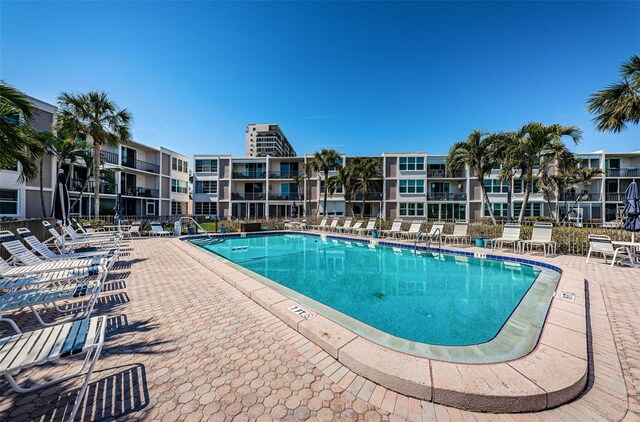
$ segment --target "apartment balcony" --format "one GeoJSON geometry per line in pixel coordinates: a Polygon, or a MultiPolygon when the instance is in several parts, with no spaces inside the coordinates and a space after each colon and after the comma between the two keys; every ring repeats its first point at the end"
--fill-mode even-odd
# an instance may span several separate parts
{"type": "Polygon", "coordinates": [[[138,187],[135,192],[137,197],[155,198],[159,198],[159,190],[157,189],[138,187]]]}
{"type": "Polygon", "coordinates": [[[122,166],[148,172],[159,174],[160,169],[159,165],[152,163],[144,161],[131,159],[122,159],[122,166]]]}
{"type": "Polygon", "coordinates": [[[610,169],[606,170],[607,177],[640,177],[640,168],[622,168],[618,169],[610,169]]]}
{"type": "Polygon", "coordinates": [[[573,202],[577,201],[586,202],[597,202],[601,201],[601,197],[600,193],[587,193],[582,195],[575,193],[560,194],[560,201],[568,201],[573,202]]]}
{"type": "MultiPolygon", "coordinates": [[[[383,193],[381,192],[371,192],[364,194],[364,200],[367,201],[380,201],[383,197],[383,193]]],[[[361,193],[356,193],[354,196],[354,201],[362,201],[363,199],[363,194],[361,193]]]]}
{"type": "Polygon", "coordinates": [[[159,198],[159,190],[151,188],[130,186],[122,186],[122,194],[126,196],[134,196],[146,198],[159,198]]]}
{"type": "Polygon", "coordinates": [[[264,171],[248,171],[240,172],[234,171],[231,176],[235,179],[265,179],[266,177],[266,172],[264,171]]]}
{"type": "Polygon", "coordinates": [[[624,192],[620,192],[618,193],[606,193],[605,196],[605,200],[608,202],[624,202],[625,198],[625,194],[624,192]]]}
{"type": "MultiPolygon", "coordinates": [[[[70,192],[81,192],[85,182],[85,180],[81,179],[70,178],[68,181],[68,188],[70,192]]],[[[99,186],[99,193],[104,194],[116,194],[116,186],[104,181],[100,181],[99,186]]],[[[84,193],[94,193],[94,182],[90,180],[84,193]]]]}
{"type": "Polygon", "coordinates": [[[231,195],[231,199],[234,200],[246,200],[253,201],[266,200],[266,194],[264,193],[246,193],[242,194],[238,193],[232,193],[231,195]]]}
{"type": "Polygon", "coordinates": [[[466,171],[463,169],[456,170],[452,172],[448,172],[444,170],[440,169],[427,169],[427,178],[466,178],[466,171]]]}
{"type": "MultiPolygon", "coordinates": [[[[118,165],[119,163],[118,158],[118,154],[112,152],[101,150],[100,153],[101,160],[107,163],[118,165]]],[[[93,147],[92,149],[91,147],[91,155],[93,158],[94,151],[93,147]]]]}
{"type": "Polygon", "coordinates": [[[269,173],[269,178],[272,179],[294,179],[295,176],[300,177],[304,176],[304,172],[300,171],[287,171],[283,172],[279,171],[272,171],[270,172],[269,173]]]}
{"type": "Polygon", "coordinates": [[[301,201],[304,199],[304,195],[300,193],[293,193],[285,194],[287,193],[283,193],[279,194],[269,194],[269,200],[275,200],[296,201],[301,201]]]}
{"type": "Polygon", "coordinates": [[[466,193],[462,192],[454,193],[446,193],[439,192],[435,193],[428,193],[427,199],[433,201],[466,201],[467,197],[466,193]]]}

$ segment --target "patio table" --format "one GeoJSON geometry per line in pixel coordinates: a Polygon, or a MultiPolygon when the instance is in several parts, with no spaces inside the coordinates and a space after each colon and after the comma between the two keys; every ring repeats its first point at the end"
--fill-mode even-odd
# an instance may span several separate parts
{"type": "Polygon", "coordinates": [[[630,258],[631,265],[634,267],[638,267],[635,254],[640,250],[640,242],[618,241],[612,241],[613,246],[621,246],[625,248],[630,258]]]}
{"type": "Polygon", "coordinates": [[[117,225],[106,225],[102,227],[107,231],[111,232],[116,231],[127,231],[130,229],[131,225],[123,224],[119,226],[117,225]]]}

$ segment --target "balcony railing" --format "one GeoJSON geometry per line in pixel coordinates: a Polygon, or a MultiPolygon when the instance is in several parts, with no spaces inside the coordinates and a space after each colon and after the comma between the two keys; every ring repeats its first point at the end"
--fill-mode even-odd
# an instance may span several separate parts
{"type": "MultiPolygon", "coordinates": [[[[99,184],[99,193],[104,194],[116,194],[116,186],[104,181],[100,181],[99,184]]],[[[94,186],[95,186],[93,181],[90,181],[88,185],[87,192],[93,193],[94,191],[94,186]]]]}
{"type": "Polygon", "coordinates": [[[606,193],[605,195],[606,201],[617,202],[624,202],[625,198],[625,193],[606,193]]]}
{"type": "Polygon", "coordinates": [[[304,172],[300,171],[283,171],[285,172],[277,171],[271,171],[273,172],[269,172],[269,178],[272,179],[292,179],[297,176],[301,178],[304,174],[304,172]]]}
{"type": "Polygon", "coordinates": [[[264,193],[246,193],[242,194],[236,193],[232,193],[231,198],[233,200],[265,200],[266,198],[266,194],[264,193]]]}
{"type": "Polygon", "coordinates": [[[269,200],[286,200],[291,201],[295,200],[300,201],[304,199],[303,194],[299,193],[282,193],[278,194],[269,194],[269,200]]]}
{"type": "Polygon", "coordinates": [[[233,171],[232,175],[234,179],[262,179],[266,178],[266,172],[264,171],[249,171],[239,172],[233,171]]]}
{"type": "Polygon", "coordinates": [[[640,168],[621,168],[619,169],[610,169],[606,170],[607,176],[610,177],[640,177],[640,168]]]}
{"type": "MultiPolygon", "coordinates": [[[[81,192],[85,182],[85,180],[83,179],[70,178],[68,181],[68,188],[70,192],[81,192]]],[[[99,193],[106,194],[116,194],[116,186],[104,181],[100,181],[99,186],[99,193]]],[[[94,182],[89,180],[86,190],[83,192],[90,193],[94,193],[94,182]]]]}
{"type": "Polygon", "coordinates": [[[131,159],[122,159],[122,165],[130,168],[134,168],[140,170],[155,173],[159,173],[159,165],[152,163],[144,161],[131,159]]]}
{"type": "Polygon", "coordinates": [[[466,200],[466,193],[462,192],[456,193],[446,193],[438,192],[434,193],[432,192],[427,194],[427,200],[440,201],[461,201],[466,200]]]}
{"type": "Polygon", "coordinates": [[[600,201],[601,197],[600,193],[590,193],[582,194],[567,193],[560,195],[560,201],[570,201],[574,202],[579,200],[582,201],[600,201]]]}
{"type": "Polygon", "coordinates": [[[427,169],[427,178],[464,178],[466,174],[465,170],[461,169],[450,172],[450,173],[444,170],[440,169],[427,169]]]}
{"type": "MultiPolygon", "coordinates": [[[[112,152],[101,150],[103,151],[100,151],[101,160],[111,164],[118,165],[118,154],[112,152]]],[[[92,147],[91,152],[92,158],[94,153],[94,149],[92,147]]]]}
{"type": "MultiPolygon", "coordinates": [[[[377,201],[381,200],[383,193],[381,192],[371,192],[364,194],[365,200],[368,201],[377,201]]],[[[363,193],[356,193],[354,196],[354,200],[357,201],[362,201],[363,197],[363,193]]]]}
{"type": "Polygon", "coordinates": [[[140,197],[155,198],[159,198],[159,190],[157,189],[138,187],[136,190],[136,196],[140,197]]]}

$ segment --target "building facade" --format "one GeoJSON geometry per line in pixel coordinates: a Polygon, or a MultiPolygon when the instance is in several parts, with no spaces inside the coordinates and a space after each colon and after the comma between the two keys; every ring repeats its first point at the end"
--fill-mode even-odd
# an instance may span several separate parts
{"type": "MultiPolygon", "coordinates": [[[[448,170],[443,155],[431,155],[421,152],[399,152],[379,155],[381,179],[372,181],[372,187],[366,195],[356,193],[352,199],[350,209],[340,188],[328,197],[326,213],[323,207],[324,175],[316,173],[305,174],[304,167],[312,158],[312,153],[301,157],[234,157],[227,155],[195,155],[194,160],[194,214],[216,216],[223,218],[285,218],[291,216],[293,207],[297,215],[325,215],[332,216],[363,215],[371,217],[414,219],[418,218],[441,219],[478,219],[489,216],[480,185],[470,169],[448,170]]],[[[640,152],[611,154],[600,151],[595,153],[578,155],[583,166],[601,168],[604,174],[583,187],[577,186],[558,197],[547,200],[534,181],[524,216],[549,217],[558,205],[561,218],[576,219],[578,214],[581,221],[600,220],[613,221],[622,205],[625,190],[634,177],[640,177],[640,152]]],[[[483,180],[496,217],[507,217],[507,183],[499,180],[497,167],[483,180]]],[[[523,204],[525,189],[524,183],[516,178],[514,182],[511,209],[514,216],[518,217],[523,204]]],[[[348,166],[355,157],[342,156],[341,164],[348,166]]],[[[330,177],[338,173],[334,168],[328,173],[330,177]]]]}
{"type": "Polygon", "coordinates": [[[296,157],[296,152],[293,148],[281,129],[278,124],[248,124],[245,135],[245,155],[248,157],[296,157]]]}
{"type": "MultiPolygon", "coordinates": [[[[117,194],[121,192],[126,215],[146,217],[192,214],[189,181],[190,158],[186,156],[162,147],[151,147],[138,142],[133,142],[116,147],[103,147],[101,153],[104,173],[96,188],[93,181],[88,181],[88,170],[85,163],[80,160],[73,163],[63,163],[59,166],[66,172],[72,214],[86,216],[95,215],[93,200],[95,194],[100,195],[101,214],[112,213],[117,194]]],[[[42,159],[42,200],[40,193],[40,177],[24,182],[19,181],[20,167],[0,171],[0,217],[15,218],[38,218],[51,215],[52,193],[56,181],[58,164],[55,157],[48,155],[42,159]]],[[[51,130],[54,122],[56,107],[34,98],[30,98],[37,112],[32,124],[37,131],[51,130]]],[[[87,142],[91,145],[91,137],[87,142]]]]}

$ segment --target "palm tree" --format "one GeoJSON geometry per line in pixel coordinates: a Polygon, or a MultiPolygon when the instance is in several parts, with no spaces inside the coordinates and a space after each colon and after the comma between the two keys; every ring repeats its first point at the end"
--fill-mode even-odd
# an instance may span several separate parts
{"type": "MultiPolygon", "coordinates": [[[[43,131],[36,134],[38,140],[45,148],[47,153],[56,158],[57,164],[56,175],[61,168],[63,164],[70,163],[74,163],[77,159],[82,158],[82,153],[89,153],[89,145],[84,141],[78,141],[70,139],[60,139],[51,132],[47,131],[43,131]]],[[[40,171],[40,194],[43,217],[47,217],[47,214],[44,200],[42,171],[40,171]]],[[[40,170],[43,166],[43,157],[40,160],[40,170]]]]}
{"type": "Polygon", "coordinates": [[[546,159],[540,168],[540,173],[536,181],[539,190],[543,192],[544,197],[552,217],[559,223],[559,203],[561,195],[571,186],[572,180],[572,175],[578,170],[578,162],[574,155],[567,150],[565,150],[552,161],[546,159]],[[551,207],[551,194],[555,193],[555,207],[551,207]]]}
{"type": "Polygon", "coordinates": [[[640,123],[640,55],[632,55],[630,59],[622,64],[620,71],[622,80],[609,86],[604,89],[592,94],[587,103],[589,112],[595,114],[594,120],[597,130],[602,131],[609,131],[617,133],[627,128],[627,123],[637,124],[640,123]]]}
{"type": "Polygon", "coordinates": [[[352,163],[357,180],[356,188],[362,195],[361,217],[364,217],[366,198],[372,187],[375,179],[380,179],[382,176],[381,166],[382,168],[382,160],[377,157],[357,157],[352,163]]]}
{"type": "Polygon", "coordinates": [[[351,214],[353,215],[352,201],[357,185],[358,180],[355,172],[355,168],[352,164],[348,166],[342,166],[338,167],[337,174],[328,178],[326,184],[329,195],[333,195],[339,188],[342,188],[345,201],[347,204],[347,208],[351,210],[351,214]]]}
{"type": "Polygon", "coordinates": [[[116,147],[120,144],[129,143],[132,139],[130,129],[133,119],[131,113],[126,109],[119,109],[113,101],[109,99],[106,93],[102,92],[91,91],[84,94],[62,93],[58,98],[59,109],[57,115],[56,129],[63,138],[68,137],[74,139],[84,136],[93,140],[93,156],[92,165],[96,192],[94,196],[94,214],[99,217],[100,201],[98,192],[101,157],[101,150],[103,146],[116,147]]]}
{"type": "MultiPolygon", "coordinates": [[[[572,173],[567,175],[567,185],[577,187],[580,194],[576,195],[576,198],[572,206],[572,210],[578,207],[579,202],[583,200],[583,198],[587,192],[587,187],[595,178],[605,173],[599,168],[579,167],[573,169],[572,173]]],[[[568,216],[569,212],[568,208],[565,204],[565,208],[568,216]]]]}
{"type": "Polygon", "coordinates": [[[486,132],[475,129],[468,136],[466,140],[457,142],[452,146],[446,158],[447,171],[451,173],[466,166],[470,168],[475,174],[477,180],[480,185],[485,203],[488,209],[493,224],[496,224],[494,212],[484,184],[484,179],[491,171],[494,165],[492,150],[492,142],[496,140],[486,132]]]}
{"type": "Polygon", "coordinates": [[[18,162],[21,166],[20,181],[33,179],[38,173],[38,160],[45,150],[36,138],[31,122],[35,113],[34,108],[25,94],[3,81],[0,81],[0,152],[0,169],[10,169],[15,167],[18,162]]]}
{"type": "Polygon", "coordinates": [[[323,203],[323,212],[325,216],[327,213],[327,204],[328,192],[327,185],[330,169],[340,167],[342,158],[340,153],[333,149],[325,149],[315,153],[313,157],[309,162],[308,165],[311,170],[323,174],[325,185],[323,203]]]}
{"type": "Polygon", "coordinates": [[[487,136],[487,141],[492,149],[492,161],[496,163],[501,163],[501,167],[498,174],[498,180],[501,182],[507,182],[507,222],[511,222],[513,216],[512,201],[514,186],[514,180],[517,170],[520,166],[520,155],[517,148],[518,142],[517,134],[514,132],[506,132],[487,136]]]}
{"type": "Polygon", "coordinates": [[[526,124],[518,131],[517,136],[519,140],[517,148],[520,156],[520,168],[522,172],[521,177],[525,185],[524,197],[518,220],[520,223],[523,221],[530,195],[533,181],[540,175],[542,169],[548,164],[569,153],[567,148],[562,139],[563,136],[569,136],[575,144],[578,144],[582,138],[582,130],[576,126],[564,126],[556,124],[549,126],[540,123],[532,122],[526,124]]]}

